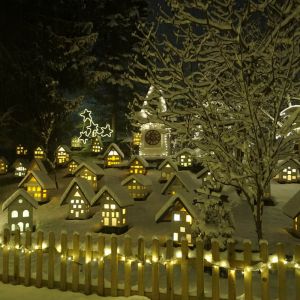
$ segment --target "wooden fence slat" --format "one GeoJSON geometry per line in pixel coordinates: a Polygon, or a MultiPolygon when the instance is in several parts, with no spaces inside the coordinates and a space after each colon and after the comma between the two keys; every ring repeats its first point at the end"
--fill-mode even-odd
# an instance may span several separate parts
{"type": "Polygon", "coordinates": [[[9,255],[10,249],[9,245],[10,239],[10,229],[7,227],[4,228],[3,237],[3,269],[2,280],[4,283],[8,283],[9,279],[9,255]]]}
{"type": "Polygon", "coordinates": [[[189,298],[189,286],[188,267],[188,253],[189,249],[188,246],[188,242],[184,237],[181,241],[181,299],[184,300],[188,300],[189,298]]]}
{"type": "Polygon", "coordinates": [[[21,244],[20,231],[18,227],[14,232],[14,244],[15,248],[14,251],[14,271],[13,276],[15,285],[20,283],[20,248],[21,244]]]}
{"type": "Polygon", "coordinates": [[[173,241],[172,239],[168,239],[166,243],[166,258],[168,262],[166,263],[166,267],[167,293],[167,300],[174,300],[174,287],[173,268],[173,264],[174,254],[173,241]]]}
{"type": "Polygon", "coordinates": [[[98,270],[97,274],[98,278],[97,291],[98,295],[103,296],[105,295],[104,276],[104,255],[105,243],[105,239],[104,235],[100,235],[98,239],[98,270]]]}
{"type": "Polygon", "coordinates": [[[252,263],[252,244],[250,240],[244,240],[243,244],[244,246],[244,282],[245,296],[245,300],[253,300],[252,283],[252,271],[250,267],[252,263]]]}
{"type": "Polygon", "coordinates": [[[60,267],[60,288],[63,292],[64,291],[67,289],[67,258],[68,242],[68,238],[67,233],[63,231],[62,233],[61,231],[61,236],[60,240],[61,244],[61,248],[60,267]]]}
{"type": "Polygon", "coordinates": [[[25,286],[30,286],[31,282],[31,257],[32,239],[31,232],[30,230],[26,230],[25,237],[25,262],[24,283],[25,286]]]}
{"type": "Polygon", "coordinates": [[[227,245],[227,259],[229,264],[228,275],[228,300],[236,300],[236,272],[233,266],[234,266],[235,260],[235,242],[233,239],[229,239],[227,245]]]}
{"type": "MultiPolygon", "coordinates": [[[[212,300],[218,300],[220,299],[220,295],[219,270],[219,266],[213,266],[212,269],[212,300]]],[[[215,263],[213,262],[219,263],[220,260],[219,245],[218,241],[216,239],[212,239],[212,262],[215,263]]]]}
{"type": "Polygon", "coordinates": [[[79,256],[80,242],[80,238],[79,233],[75,232],[73,234],[73,240],[72,259],[72,290],[73,292],[77,292],[79,289],[79,256]]]}
{"type": "Polygon", "coordinates": [[[41,288],[42,286],[43,264],[43,243],[44,235],[42,231],[38,231],[37,233],[36,244],[36,251],[35,249],[36,255],[36,287],[41,288]]]}
{"type": "Polygon", "coordinates": [[[54,277],[55,259],[55,250],[56,252],[55,243],[55,236],[54,232],[49,232],[49,243],[48,247],[49,251],[48,256],[48,288],[50,289],[54,288],[54,277]]]}
{"type": "Polygon", "coordinates": [[[276,249],[277,247],[278,264],[277,262],[278,270],[278,299],[281,300],[285,300],[286,298],[286,273],[285,258],[284,247],[282,243],[278,243],[276,249]]]}
{"type": "Polygon", "coordinates": [[[268,258],[269,260],[268,253],[268,242],[264,240],[261,240],[260,243],[260,256],[261,260],[264,265],[261,268],[261,296],[262,300],[268,300],[270,299],[269,284],[269,277],[268,258]]]}
{"type": "Polygon", "coordinates": [[[196,282],[197,288],[197,299],[202,300],[204,299],[204,258],[203,243],[202,239],[198,238],[196,240],[196,270],[197,284],[196,282]]]}
{"type": "Polygon", "coordinates": [[[152,299],[156,299],[159,300],[160,296],[159,295],[159,241],[157,237],[153,237],[152,242],[152,299]]]}
{"type": "Polygon", "coordinates": [[[144,251],[145,245],[144,239],[143,237],[139,237],[138,240],[138,258],[140,261],[138,264],[138,295],[143,296],[144,294],[144,281],[145,255],[144,251]]]}
{"type": "Polygon", "coordinates": [[[295,269],[295,277],[296,295],[296,299],[300,299],[300,244],[297,244],[295,248],[295,255],[294,259],[296,264],[295,269]]]}
{"type": "Polygon", "coordinates": [[[90,293],[91,295],[91,273],[92,255],[92,238],[91,233],[87,233],[86,235],[85,246],[85,294],[89,295],[90,293]]]}
{"type": "Polygon", "coordinates": [[[118,282],[118,263],[117,244],[118,244],[117,237],[113,234],[111,238],[111,296],[115,297],[117,296],[118,282]]]}
{"type": "Polygon", "coordinates": [[[131,265],[132,247],[132,242],[130,236],[126,235],[125,238],[124,246],[125,262],[124,260],[125,267],[124,282],[125,280],[124,291],[124,296],[127,297],[131,295],[131,265]]]}

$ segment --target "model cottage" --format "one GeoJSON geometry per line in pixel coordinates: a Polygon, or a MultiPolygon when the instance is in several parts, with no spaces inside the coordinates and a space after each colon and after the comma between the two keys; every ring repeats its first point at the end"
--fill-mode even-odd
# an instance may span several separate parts
{"type": "Polygon", "coordinates": [[[44,159],[46,158],[46,154],[44,148],[41,146],[37,146],[34,150],[34,158],[40,159],[44,159]]]}
{"type": "Polygon", "coordinates": [[[61,201],[60,205],[69,204],[68,215],[67,219],[87,219],[90,215],[90,207],[91,201],[95,194],[93,189],[90,184],[86,179],[78,177],[73,179],[61,197],[61,201]]]}
{"type": "Polygon", "coordinates": [[[58,165],[62,165],[66,163],[70,159],[70,155],[71,151],[69,147],[65,145],[61,145],[56,149],[55,154],[56,164],[58,165]]]}
{"type": "Polygon", "coordinates": [[[101,138],[101,136],[96,136],[92,138],[91,149],[92,153],[96,153],[97,154],[101,152],[103,148],[103,144],[101,138]]]}
{"type": "Polygon", "coordinates": [[[19,228],[21,232],[27,229],[33,230],[33,209],[38,209],[38,204],[34,198],[23,189],[19,189],[11,195],[2,205],[2,210],[4,211],[8,208],[8,223],[11,230],[14,231],[19,228]]]}
{"type": "Polygon", "coordinates": [[[29,162],[25,159],[19,158],[17,158],[13,164],[12,165],[12,166],[14,170],[14,175],[17,177],[24,177],[26,174],[29,166],[29,162]]]}
{"type": "Polygon", "coordinates": [[[151,191],[151,189],[152,183],[150,178],[144,175],[136,174],[132,174],[134,175],[130,175],[124,179],[121,183],[122,186],[126,187],[129,193],[130,197],[136,200],[144,200],[148,195],[151,191]]]}
{"type": "Polygon", "coordinates": [[[28,171],[26,172],[35,171],[40,171],[44,173],[48,173],[47,169],[42,159],[39,159],[36,158],[32,159],[28,167],[28,171]]]}
{"type": "Polygon", "coordinates": [[[106,150],[103,155],[104,163],[105,166],[108,167],[114,167],[119,166],[122,162],[124,158],[124,154],[120,148],[114,143],[111,143],[106,150]]]}
{"type": "Polygon", "coordinates": [[[178,172],[178,168],[177,163],[175,163],[171,158],[167,158],[158,166],[158,170],[160,170],[161,171],[160,182],[165,182],[169,180],[172,176],[178,172]]]}
{"type": "Polygon", "coordinates": [[[16,155],[19,156],[26,156],[28,151],[26,147],[21,144],[18,144],[16,147],[16,155]]]}
{"type": "Polygon", "coordinates": [[[184,148],[175,155],[175,158],[179,166],[183,168],[187,168],[192,166],[193,160],[194,155],[193,150],[186,148],[184,148]]]}
{"type": "Polygon", "coordinates": [[[0,174],[6,174],[8,171],[8,162],[5,157],[1,156],[0,159],[0,174]]]}
{"type": "Polygon", "coordinates": [[[283,160],[278,162],[278,166],[277,168],[278,172],[274,178],[274,179],[280,183],[295,183],[300,182],[300,162],[297,160],[293,158],[289,158],[285,160],[283,160]]]}
{"type": "Polygon", "coordinates": [[[78,157],[72,157],[66,164],[67,169],[69,174],[73,175],[75,170],[76,170],[78,166],[82,163],[82,159],[78,157]]]}
{"type": "Polygon", "coordinates": [[[130,160],[128,164],[129,168],[129,173],[132,174],[146,174],[147,170],[147,169],[149,166],[148,162],[142,157],[137,155],[134,155],[130,160]]]}
{"type": "Polygon", "coordinates": [[[104,231],[111,233],[113,232],[119,234],[127,230],[128,225],[127,220],[127,208],[135,203],[133,201],[129,196],[127,192],[123,187],[116,185],[104,185],[95,196],[92,201],[92,206],[99,205],[101,214],[100,221],[104,231]]]}

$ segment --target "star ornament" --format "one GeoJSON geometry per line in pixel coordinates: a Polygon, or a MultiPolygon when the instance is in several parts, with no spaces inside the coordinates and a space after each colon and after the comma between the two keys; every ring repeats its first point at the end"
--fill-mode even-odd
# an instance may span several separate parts
{"type": "Polygon", "coordinates": [[[84,109],[84,110],[81,114],[80,112],[80,116],[84,117],[83,118],[84,123],[85,122],[91,120],[92,118],[91,113],[92,112],[86,109],[84,109]]]}
{"type": "Polygon", "coordinates": [[[111,136],[113,132],[112,128],[111,130],[109,123],[108,125],[107,123],[105,127],[101,127],[100,134],[101,137],[111,137],[111,136]]]}
{"type": "Polygon", "coordinates": [[[98,124],[93,123],[93,122],[92,120],[89,126],[87,126],[88,131],[89,129],[90,131],[90,135],[91,133],[92,137],[96,137],[94,136],[99,135],[98,128],[98,124]]]}
{"type": "Polygon", "coordinates": [[[80,132],[79,140],[83,142],[85,145],[86,143],[89,138],[89,136],[86,131],[81,131],[83,132],[80,132]]]}

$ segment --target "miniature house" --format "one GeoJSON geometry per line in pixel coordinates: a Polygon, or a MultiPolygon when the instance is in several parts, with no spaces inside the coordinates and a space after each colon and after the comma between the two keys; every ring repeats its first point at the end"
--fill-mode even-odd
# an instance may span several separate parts
{"type": "Polygon", "coordinates": [[[199,186],[199,184],[193,176],[191,172],[187,171],[179,171],[170,178],[165,184],[162,189],[162,194],[167,195],[174,195],[178,192],[183,191],[193,193],[199,186]]]}
{"type": "Polygon", "coordinates": [[[61,197],[61,201],[60,205],[69,204],[68,215],[68,219],[88,219],[90,212],[90,205],[91,201],[95,194],[93,189],[90,184],[87,180],[83,178],[78,177],[73,179],[61,197]]]}
{"type": "Polygon", "coordinates": [[[175,155],[176,160],[178,164],[178,166],[185,168],[187,167],[191,167],[193,162],[193,158],[194,154],[192,150],[187,148],[184,148],[175,155]]]}
{"type": "Polygon", "coordinates": [[[159,165],[158,170],[162,171],[161,172],[160,182],[164,182],[170,179],[172,175],[176,174],[178,172],[178,168],[176,163],[171,159],[169,158],[167,158],[159,165]]]}
{"type": "Polygon", "coordinates": [[[181,241],[182,238],[185,238],[189,244],[193,244],[191,229],[191,227],[193,220],[197,215],[195,207],[193,204],[194,194],[188,193],[182,191],[182,192],[172,195],[156,214],[155,219],[156,222],[172,222],[172,235],[173,241],[177,243],[181,241]]]}
{"type": "Polygon", "coordinates": [[[101,152],[103,148],[103,144],[101,138],[101,136],[96,136],[92,138],[91,151],[94,153],[99,153],[101,152]]]}
{"type": "Polygon", "coordinates": [[[17,158],[13,164],[12,166],[14,170],[14,175],[18,177],[24,177],[26,174],[29,166],[29,162],[26,160],[21,158],[17,158]]]}
{"type": "Polygon", "coordinates": [[[106,150],[103,155],[104,161],[104,165],[107,167],[114,167],[120,165],[124,158],[124,154],[121,150],[115,143],[111,143],[106,150]]]}
{"type": "Polygon", "coordinates": [[[73,136],[71,140],[71,149],[76,150],[78,150],[82,148],[82,141],[78,138],[80,137],[74,136],[73,136]]]}
{"type": "Polygon", "coordinates": [[[300,238],[300,191],[298,191],[282,208],[283,213],[289,217],[292,218],[293,222],[292,231],[293,234],[300,238]]]}
{"type": "Polygon", "coordinates": [[[135,155],[130,160],[128,164],[129,168],[129,173],[132,174],[146,174],[146,168],[150,167],[148,163],[143,157],[135,155]]]}
{"type": "Polygon", "coordinates": [[[2,210],[4,211],[8,208],[8,223],[11,231],[15,231],[18,225],[21,232],[25,231],[27,229],[33,230],[33,209],[38,208],[38,204],[34,198],[23,189],[18,189],[4,202],[2,206],[2,210]]]}
{"type": "Polygon", "coordinates": [[[66,166],[67,164],[68,173],[73,175],[75,170],[76,170],[78,166],[82,163],[82,160],[80,158],[76,157],[72,157],[67,163],[66,166]]]}
{"type": "Polygon", "coordinates": [[[134,134],[133,132],[133,137],[132,144],[135,146],[139,146],[141,143],[141,133],[139,133],[135,132],[134,134]]]}
{"type": "Polygon", "coordinates": [[[92,201],[92,206],[100,205],[100,211],[101,213],[100,222],[104,229],[110,232],[121,233],[128,228],[127,220],[127,208],[135,203],[133,201],[129,196],[127,192],[123,187],[116,185],[111,186],[109,185],[104,185],[98,192],[95,196],[92,201]]]}
{"type": "Polygon", "coordinates": [[[0,159],[0,174],[6,174],[8,171],[8,162],[5,157],[1,156],[0,159]]]}
{"type": "Polygon", "coordinates": [[[34,158],[40,159],[44,159],[46,158],[46,154],[44,148],[41,146],[39,146],[35,148],[34,153],[34,158]]]}
{"type": "Polygon", "coordinates": [[[91,185],[95,191],[98,189],[98,181],[104,174],[104,173],[103,169],[96,164],[92,162],[88,161],[84,161],[75,169],[73,173],[77,177],[85,178],[91,185]]]}
{"type": "Polygon", "coordinates": [[[48,172],[44,163],[43,164],[43,160],[41,159],[33,158],[35,159],[32,159],[28,167],[28,171],[26,172],[35,171],[40,171],[47,174],[48,172]]]}
{"type": "Polygon", "coordinates": [[[203,169],[199,171],[196,175],[196,177],[199,181],[201,187],[206,187],[216,191],[220,191],[221,189],[221,184],[217,182],[216,181],[213,176],[210,170],[206,167],[203,168],[203,169]]]}
{"type": "Polygon", "coordinates": [[[23,156],[27,155],[28,150],[23,145],[19,144],[18,144],[16,148],[16,155],[19,156],[23,156]]]}
{"type": "Polygon", "coordinates": [[[69,161],[70,157],[70,155],[71,151],[68,146],[64,145],[60,145],[56,150],[55,152],[56,164],[58,165],[62,165],[69,161]]]}
{"type": "Polygon", "coordinates": [[[48,201],[49,197],[49,191],[57,188],[54,182],[49,176],[48,174],[41,171],[30,171],[23,179],[19,184],[18,187],[26,189],[26,190],[33,198],[39,202],[43,202],[48,201]]]}
{"type": "Polygon", "coordinates": [[[150,178],[146,176],[138,174],[132,174],[134,175],[130,175],[124,179],[121,183],[122,186],[126,187],[129,193],[130,197],[136,200],[141,200],[145,199],[150,192],[152,183],[150,178]]]}
{"type": "Polygon", "coordinates": [[[279,161],[278,166],[277,168],[278,172],[274,178],[274,179],[280,183],[295,183],[300,182],[300,162],[297,160],[292,158],[288,158],[288,159],[281,161],[279,161]]]}

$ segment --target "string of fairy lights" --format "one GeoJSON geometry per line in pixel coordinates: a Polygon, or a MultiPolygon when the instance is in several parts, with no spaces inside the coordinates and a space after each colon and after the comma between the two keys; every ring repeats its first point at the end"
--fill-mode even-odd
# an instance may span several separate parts
{"type": "MultiPolygon", "coordinates": [[[[259,262],[250,266],[231,266],[227,260],[214,261],[211,253],[207,251],[203,257],[203,262],[205,266],[212,267],[216,267],[228,270],[228,271],[253,272],[261,272],[267,269],[272,270],[276,270],[281,260],[285,268],[290,269],[300,270],[300,262],[295,261],[295,258],[290,259],[279,259],[277,255],[270,255],[267,262],[259,262]]],[[[140,266],[146,264],[150,265],[156,263],[164,265],[173,265],[181,263],[182,255],[181,251],[175,251],[175,257],[169,259],[162,256],[150,255],[143,255],[144,259],[139,259],[141,258],[137,255],[126,256],[117,252],[117,260],[130,263],[136,262],[140,266]]],[[[44,242],[41,247],[37,245],[33,247],[26,247],[23,245],[6,245],[0,242],[0,248],[8,251],[12,250],[16,251],[17,250],[24,254],[28,253],[30,254],[35,253],[39,250],[45,250],[50,248],[44,242]]],[[[111,248],[105,248],[102,256],[97,255],[93,258],[95,251],[91,251],[91,254],[86,256],[87,257],[81,256],[85,259],[85,263],[92,262],[96,263],[103,262],[107,257],[107,259],[111,258],[111,248]]],[[[56,247],[54,247],[56,253],[60,254],[61,259],[65,259],[69,262],[79,263],[79,259],[74,259],[73,255],[68,255],[64,253],[56,247]]]]}

